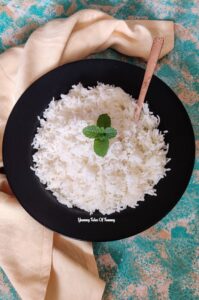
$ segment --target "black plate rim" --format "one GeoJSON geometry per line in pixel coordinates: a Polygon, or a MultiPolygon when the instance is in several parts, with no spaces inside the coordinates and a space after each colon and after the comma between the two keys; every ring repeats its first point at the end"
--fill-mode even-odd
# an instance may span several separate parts
{"type": "MultiPolygon", "coordinates": [[[[61,69],[67,65],[73,65],[81,63],[85,61],[99,61],[103,63],[109,61],[109,62],[118,63],[129,65],[138,70],[142,70],[144,73],[144,68],[119,60],[103,58],[97,58],[95,59],[91,59],[81,60],[62,65],[48,72],[41,76],[28,87],[20,97],[14,106],[8,119],[4,133],[3,140],[3,160],[5,172],[7,175],[8,167],[6,156],[6,149],[7,129],[7,125],[12,117],[13,112],[16,108],[18,102],[23,98],[27,91],[33,87],[36,83],[44,77],[53,72],[57,70],[61,69]]],[[[186,185],[180,197],[181,198],[171,205],[169,211],[165,211],[165,214],[162,216],[161,221],[165,217],[166,217],[171,210],[176,206],[185,192],[188,186],[191,179],[191,175],[193,171],[195,160],[195,142],[194,131],[191,125],[192,133],[191,131],[192,136],[192,140],[194,147],[193,151],[194,153],[192,160],[191,170],[189,176],[189,180],[186,185]]],[[[38,220],[36,215],[29,210],[29,207],[26,206],[24,202],[19,199],[21,198],[16,195],[17,199],[24,209],[35,219],[40,223],[50,229],[54,231],[55,230],[53,227],[43,220],[38,220]]],[[[179,104],[181,105],[181,108],[186,114],[188,117],[188,114],[184,106],[172,89],[163,81],[154,74],[154,78],[162,84],[166,86],[169,91],[175,98],[179,100],[179,104]]],[[[111,238],[105,239],[92,238],[93,243],[94,242],[109,241],[113,241],[122,239],[132,236],[128,232],[126,235],[119,236],[111,238]]],[[[78,239],[82,240],[91,241],[91,240],[81,236],[70,234],[68,231],[67,236],[78,239]]],[[[144,231],[156,224],[160,221],[158,217],[151,225],[145,229],[144,231]]],[[[10,187],[14,190],[12,182],[7,177],[10,187]]],[[[61,230],[57,230],[56,228],[56,232],[62,234],[66,234],[61,230]]],[[[138,234],[144,230],[141,230],[132,235],[134,236],[138,234]]]]}

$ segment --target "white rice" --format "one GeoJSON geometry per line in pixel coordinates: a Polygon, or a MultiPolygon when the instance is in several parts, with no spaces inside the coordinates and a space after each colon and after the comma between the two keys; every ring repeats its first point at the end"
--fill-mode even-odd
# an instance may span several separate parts
{"type": "Polygon", "coordinates": [[[169,160],[166,156],[168,148],[164,140],[164,134],[158,130],[159,118],[155,116],[149,111],[148,104],[144,104],[143,111],[137,126],[134,119],[135,100],[120,88],[100,83],[95,87],[86,89],[80,84],[74,85],[67,95],[62,95],[59,101],[52,100],[40,119],[40,124],[32,144],[37,150],[33,156],[33,167],[31,167],[42,183],[46,185],[46,189],[51,191],[58,201],[70,207],[76,206],[91,213],[98,209],[102,214],[109,214],[123,210],[128,206],[134,208],[138,205],[138,201],[144,201],[145,194],[156,195],[155,185],[166,175],[165,165],[169,160]],[[96,124],[98,116],[105,113],[111,117],[112,127],[117,128],[117,136],[110,140],[110,147],[106,156],[102,158],[96,155],[93,149],[93,141],[82,134],[83,127],[96,124]]]}

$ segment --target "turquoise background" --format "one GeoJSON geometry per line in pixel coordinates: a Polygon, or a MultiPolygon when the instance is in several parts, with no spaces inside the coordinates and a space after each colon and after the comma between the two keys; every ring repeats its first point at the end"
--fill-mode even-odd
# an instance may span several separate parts
{"type": "MultiPolygon", "coordinates": [[[[94,250],[99,269],[100,275],[107,283],[103,300],[132,300],[136,299],[151,300],[194,300],[199,299],[199,189],[199,100],[198,96],[199,86],[198,50],[199,46],[198,37],[199,1],[171,0],[153,1],[149,0],[129,1],[106,0],[94,1],[79,0],[75,1],[51,0],[38,1],[34,0],[26,1],[0,1],[0,53],[12,46],[24,43],[32,31],[39,26],[54,18],[65,17],[80,9],[87,8],[100,9],[118,18],[131,19],[166,19],[175,21],[175,47],[173,51],[161,60],[157,74],[160,78],[172,88],[182,101],[191,119],[196,139],[197,153],[194,171],[189,185],[185,193],[174,209],[160,222],[146,231],[134,237],[118,241],[94,244],[94,250]]],[[[15,290],[4,272],[0,268],[0,299],[6,300],[19,299],[15,290]]],[[[107,51],[94,56],[120,59],[141,66],[145,65],[141,60],[134,58],[128,58],[108,49],[107,51]]]]}

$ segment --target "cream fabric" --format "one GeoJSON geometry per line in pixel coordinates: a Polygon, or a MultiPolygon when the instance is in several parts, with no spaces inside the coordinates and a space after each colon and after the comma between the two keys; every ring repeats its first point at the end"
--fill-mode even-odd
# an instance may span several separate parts
{"type": "MultiPolygon", "coordinates": [[[[129,20],[128,21],[118,20],[102,12],[93,10],[82,10],[65,19],[58,19],[51,21],[31,34],[25,45],[12,48],[0,55],[0,146],[2,146],[3,134],[6,122],[11,110],[19,97],[30,84],[42,75],[56,67],[65,63],[81,59],[93,53],[102,51],[110,47],[126,55],[140,57],[147,60],[154,36],[162,36],[166,39],[161,53],[161,57],[168,53],[174,46],[174,29],[173,22],[167,21],[129,20]]],[[[41,225],[30,217],[20,205],[12,194],[7,183],[5,176],[1,174],[0,179],[0,265],[7,274],[20,296],[24,300],[73,300],[96,300],[101,299],[105,284],[99,277],[91,243],[70,239],[54,233],[41,225]]],[[[2,167],[2,152],[0,148],[0,164],[2,167]]]]}

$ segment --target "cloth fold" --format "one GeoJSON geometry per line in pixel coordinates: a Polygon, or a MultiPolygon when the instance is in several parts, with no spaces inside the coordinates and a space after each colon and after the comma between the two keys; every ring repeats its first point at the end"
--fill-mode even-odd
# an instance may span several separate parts
{"type": "MultiPolygon", "coordinates": [[[[164,36],[165,42],[161,54],[161,58],[174,47],[174,27],[171,21],[125,20],[118,20],[102,12],[94,10],[82,10],[65,19],[56,19],[39,28],[31,34],[25,45],[14,47],[0,54],[0,166],[3,166],[2,157],[2,144],[3,134],[7,119],[14,105],[20,96],[30,84],[47,72],[63,64],[84,58],[90,54],[102,51],[110,47],[126,55],[140,57],[147,61],[154,36],[164,36]]],[[[91,243],[74,240],[52,232],[31,218],[19,204],[10,189],[5,176],[1,174],[0,179],[0,265],[6,273],[22,299],[27,300],[44,299],[51,300],[97,300],[101,299],[105,284],[99,277],[91,243]]]]}

